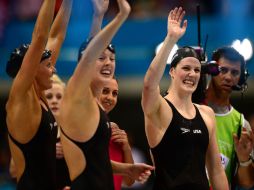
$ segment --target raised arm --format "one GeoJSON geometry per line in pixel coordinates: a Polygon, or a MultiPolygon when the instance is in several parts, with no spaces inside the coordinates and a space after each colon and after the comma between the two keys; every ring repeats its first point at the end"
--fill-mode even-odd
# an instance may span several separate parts
{"type": "Polygon", "coordinates": [[[91,29],[90,31],[89,38],[93,37],[97,34],[98,34],[102,27],[102,25],[103,19],[105,14],[108,9],[109,4],[109,0],[92,0],[94,13],[93,14],[91,29]]]}
{"type": "Polygon", "coordinates": [[[126,0],[118,0],[119,10],[119,12],[116,17],[93,38],[84,51],[82,56],[77,67],[76,68],[73,76],[70,80],[67,88],[69,88],[70,92],[72,92],[73,96],[77,95],[79,97],[83,97],[86,92],[87,94],[93,75],[94,77],[95,69],[95,62],[110,43],[113,37],[123,23],[127,18],[130,12],[130,7],[126,0]]]}
{"type": "Polygon", "coordinates": [[[55,0],[44,0],[38,16],[37,19],[32,36],[32,40],[30,45],[25,55],[20,69],[15,78],[11,89],[10,96],[10,98],[12,94],[15,94],[17,98],[18,97],[23,98],[21,97],[27,96],[26,92],[30,89],[33,83],[38,70],[43,51],[44,51],[48,38],[50,27],[53,19],[55,4],[55,0]]]}
{"type": "Polygon", "coordinates": [[[72,7],[73,1],[74,0],[63,0],[61,6],[60,10],[59,10],[50,30],[49,37],[46,48],[52,51],[51,61],[52,65],[55,65],[60,52],[61,47],[65,39],[67,28],[69,21],[72,7]]]}
{"type": "Polygon", "coordinates": [[[159,87],[159,84],[162,77],[165,69],[168,56],[170,52],[175,44],[184,34],[186,30],[187,24],[187,20],[184,21],[182,27],[181,25],[183,18],[186,12],[180,7],[170,11],[168,18],[168,31],[162,47],[158,53],[153,60],[145,76],[144,80],[144,84],[142,96],[142,107],[145,115],[147,116],[154,113],[158,111],[160,105],[161,99],[159,87]]]}

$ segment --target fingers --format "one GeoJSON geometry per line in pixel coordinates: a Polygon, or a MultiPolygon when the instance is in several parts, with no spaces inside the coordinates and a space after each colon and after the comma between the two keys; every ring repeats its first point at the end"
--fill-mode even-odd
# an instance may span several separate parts
{"type": "Polygon", "coordinates": [[[56,143],[56,158],[59,159],[63,158],[64,156],[62,146],[60,142],[56,143]]]}
{"type": "Polygon", "coordinates": [[[128,138],[126,132],[124,130],[120,130],[118,129],[112,132],[112,134],[111,139],[115,142],[124,143],[128,142],[128,138]]]}
{"type": "Polygon", "coordinates": [[[151,174],[150,170],[145,171],[143,174],[142,172],[138,179],[137,181],[138,181],[143,184],[144,183],[147,181],[151,174]]]}
{"type": "Polygon", "coordinates": [[[239,142],[238,138],[236,134],[233,134],[233,138],[235,145],[236,146],[237,146],[239,142]]]}
{"type": "MultiPolygon", "coordinates": [[[[143,184],[144,183],[146,182],[149,177],[150,177],[151,173],[150,169],[148,169],[146,170],[140,174],[140,175],[137,181],[143,184]]],[[[152,168],[154,169],[153,166],[152,168]]]]}
{"type": "Polygon", "coordinates": [[[118,125],[116,123],[112,122],[110,122],[110,123],[112,130],[119,129],[118,125]]]}
{"type": "Polygon", "coordinates": [[[181,23],[185,15],[185,11],[181,8],[183,7],[180,7],[177,14],[178,15],[177,19],[178,17],[178,22],[180,22],[181,23]]]}
{"type": "Polygon", "coordinates": [[[119,8],[119,12],[123,13],[125,15],[129,15],[129,14],[131,10],[130,6],[126,0],[117,0],[119,8]]]}
{"type": "Polygon", "coordinates": [[[171,19],[181,23],[183,19],[184,15],[185,17],[185,11],[181,8],[183,7],[176,7],[175,9],[170,11],[169,15],[171,19]]]}

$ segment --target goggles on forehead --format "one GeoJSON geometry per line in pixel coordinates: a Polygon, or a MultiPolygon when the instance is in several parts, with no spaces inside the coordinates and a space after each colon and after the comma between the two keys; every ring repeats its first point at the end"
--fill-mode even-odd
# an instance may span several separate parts
{"type": "Polygon", "coordinates": [[[52,53],[52,51],[50,50],[45,49],[43,52],[41,59],[41,62],[46,59],[51,57],[52,53]]]}

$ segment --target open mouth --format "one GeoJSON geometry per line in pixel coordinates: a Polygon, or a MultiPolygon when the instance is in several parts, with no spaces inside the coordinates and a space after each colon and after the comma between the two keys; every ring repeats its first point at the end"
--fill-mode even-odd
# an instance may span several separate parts
{"type": "Polygon", "coordinates": [[[57,107],[53,107],[50,109],[54,112],[57,112],[59,109],[57,107]]]}
{"type": "Polygon", "coordinates": [[[184,83],[185,84],[193,86],[195,85],[195,82],[192,80],[186,79],[183,81],[184,83]]]}
{"type": "Polygon", "coordinates": [[[112,76],[112,71],[113,73],[111,66],[107,66],[109,65],[102,67],[101,71],[100,69],[100,74],[104,76],[112,76]]]}

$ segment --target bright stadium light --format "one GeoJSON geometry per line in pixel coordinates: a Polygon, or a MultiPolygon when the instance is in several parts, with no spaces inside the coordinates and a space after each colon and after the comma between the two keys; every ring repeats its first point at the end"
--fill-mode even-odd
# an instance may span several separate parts
{"type": "Polygon", "coordinates": [[[239,39],[238,41],[238,39],[234,41],[233,42],[231,46],[234,48],[244,57],[245,61],[249,60],[249,58],[250,60],[253,54],[253,48],[250,40],[246,38],[241,42],[239,39]]]}
{"type": "MultiPolygon", "coordinates": [[[[170,64],[173,56],[177,50],[178,49],[178,45],[176,44],[175,44],[172,50],[169,55],[168,59],[167,60],[167,64],[170,64]]],[[[155,51],[156,55],[162,47],[163,43],[162,41],[156,48],[155,51]]]]}

